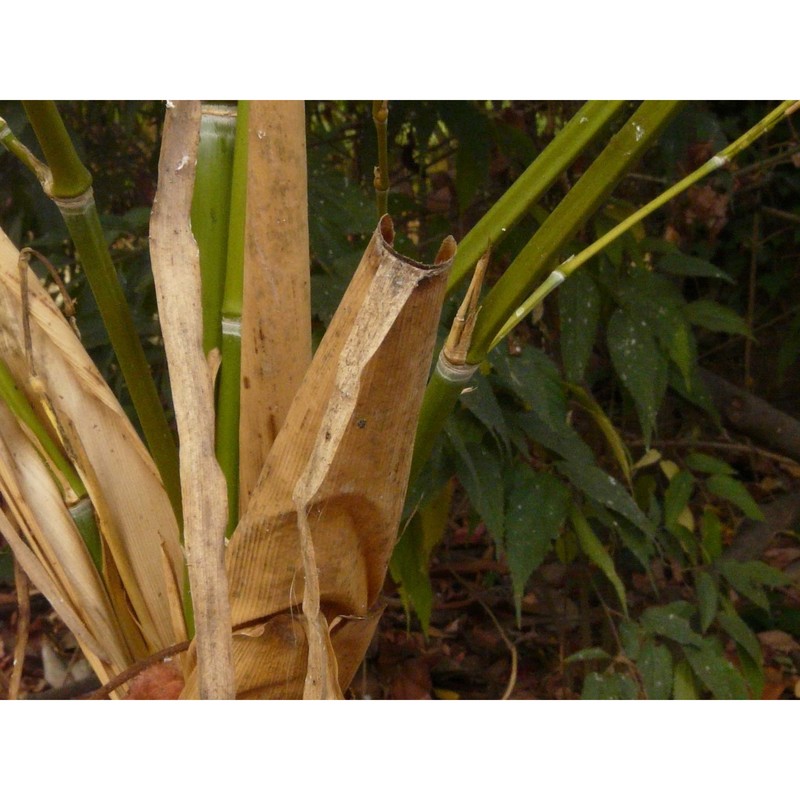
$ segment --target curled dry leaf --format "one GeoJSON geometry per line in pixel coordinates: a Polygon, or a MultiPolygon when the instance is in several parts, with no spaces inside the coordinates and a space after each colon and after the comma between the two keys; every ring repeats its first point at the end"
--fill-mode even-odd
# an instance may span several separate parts
{"type": "MultiPolygon", "coordinates": [[[[270,619],[259,636],[240,632],[234,638],[234,660],[238,697],[340,697],[364,655],[380,613],[377,603],[396,536],[405,493],[418,414],[429,369],[448,268],[456,248],[452,237],[445,240],[433,267],[425,267],[397,254],[392,248],[393,228],[385,216],[372,238],[351,283],[303,381],[269,455],[245,513],[230,542],[226,556],[234,626],[252,619],[270,619]],[[307,631],[315,646],[309,653],[307,631]]],[[[196,692],[195,676],[188,677],[185,696],[196,692]]]]}

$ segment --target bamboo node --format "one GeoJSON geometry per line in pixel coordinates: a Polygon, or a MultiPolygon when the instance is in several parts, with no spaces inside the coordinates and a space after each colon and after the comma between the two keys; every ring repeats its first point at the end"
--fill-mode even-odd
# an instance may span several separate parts
{"type": "Polygon", "coordinates": [[[90,185],[85,191],[78,195],[73,197],[59,197],[51,196],[51,198],[56,205],[63,216],[83,216],[87,210],[94,206],[94,199],[93,190],[90,185]]]}
{"type": "Polygon", "coordinates": [[[466,363],[460,364],[452,363],[443,350],[439,354],[436,370],[445,381],[462,384],[467,382],[475,373],[480,365],[466,363]]]}

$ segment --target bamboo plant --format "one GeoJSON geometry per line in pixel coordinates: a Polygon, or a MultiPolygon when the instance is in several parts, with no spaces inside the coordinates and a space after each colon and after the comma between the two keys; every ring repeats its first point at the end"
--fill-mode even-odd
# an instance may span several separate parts
{"type": "MultiPolygon", "coordinates": [[[[602,136],[623,111],[620,103],[588,102],[458,247],[452,237],[445,238],[432,265],[421,265],[395,252],[392,220],[382,215],[339,308],[312,360],[308,283],[308,226],[303,103],[242,102],[219,136],[219,178],[211,181],[213,148],[200,102],[168,104],[151,230],[151,251],[180,445],[179,472],[168,432],[137,350],[90,196],[90,177],[77,159],[53,103],[26,105],[50,168],[36,160],[0,122],[4,145],[37,172],[49,194],[60,204],[96,295],[129,383],[147,383],[137,406],[149,448],[148,452],[46,290],[19,274],[19,253],[0,232],[0,489],[5,500],[0,529],[23,569],[59,611],[103,682],[162,650],[189,650],[179,658],[187,697],[341,697],[365,652],[381,613],[380,591],[395,546],[409,477],[419,472],[457,397],[488,353],[531,308],[617,235],[729,158],[797,107],[786,102],[742,139],[571,261],[552,269],[565,242],[592,216],[676,112],[677,102],[641,103],[481,302],[481,287],[492,250],[569,164],[602,136]],[[427,382],[441,305],[476,263],[478,267],[432,378],[427,382]],[[93,552],[68,512],[68,499],[87,495],[101,539],[93,552]],[[211,231],[211,201],[228,220],[211,231]],[[184,572],[189,578],[191,614],[184,612],[184,572]]],[[[383,154],[376,184],[381,211],[386,200],[388,168],[383,154]]],[[[387,106],[375,104],[375,120],[381,133],[387,106]]],[[[584,541],[592,536],[578,519],[584,541]]]]}

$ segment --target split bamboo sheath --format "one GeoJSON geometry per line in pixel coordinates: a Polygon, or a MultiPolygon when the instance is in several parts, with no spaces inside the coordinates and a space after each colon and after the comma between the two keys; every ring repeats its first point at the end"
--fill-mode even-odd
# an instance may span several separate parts
{"type": "MultiPolygon", "coordinates": [[[[445,239],[432,266],[426,267],[401,256],[392,249],[393,229],[389,217],[383,217],[296,395],[266,461],[247,508],[229,543],[226,558],[233,624],[268,618],[266,623],[235,632],[233,650],[238,698],[340,698],[364,655],[380,615],[379,595],[395,540],[405,495],[417,418],[428,374],[449,267],[456,249],[452,236],[445,239]]],[[[183,696],[197,696],[196,673],[191,673],[183,696]]]]}
{"type": "Polygon", "coordinates": [[[19,252],[0,230],[0,354],[17,385],[25,391],[31,406],[49,411],[42,418],[52,424],[86,487],[104,537],[104,580],[99,577],[56,488],[53,472],[42,460],[27,431],[8,413],[1,413],[0,487],[8,507],[0,516],[0,527],[21,565],[73,631],[90,663],[103,681],[135,661],[180,639],[164,600],[181,570],[182,558],[176,521],[154,464],[118,402],[57,307],[31,271],[28,277],[26,302],[30,310],[30,358],[37,374],[37,390],[33,390],[22,322],[22,287],[18,268],[19,252]]]}

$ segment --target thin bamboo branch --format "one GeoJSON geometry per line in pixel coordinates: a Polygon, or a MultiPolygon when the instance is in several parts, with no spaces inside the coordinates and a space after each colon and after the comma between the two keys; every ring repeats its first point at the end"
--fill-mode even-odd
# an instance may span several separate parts
{"type": "Polygon", "coordinates": [[[715,171],[729,164],[732,159],[798,108],[798,101],[784,101],[748,131],[717,154],[713,156],[703,165],[624,220],[575,256],[571,256],[550,273],[538,288],[519,306],[495,334],[488,347],[487,352],[499,344],[511,330],[535,308],[573,272],[635,225],[691,186],[715,171]]]}
{"type": "Polygon", "coordinates": [[[200,698],[226,699],[235,696],[230,631],[230,610],[224,564],[224,534],[227,518],[227,496],[224,476],[214,457],[214,402],[212,376],[203,351],[203,330],[198,247],[191,233],[190,214],[201,112],[200,102],[180,102],[168,105],[163,135],[158,186],[151,224],[151,256],[166,351],[171,374],[175,412],[181,446],[181,468],[186,554],[195,620],[200,698]]]}
{"type": "Polygon", "coordinates": [[[680,103],[671,101],[645,101],[591,165],[572,189],[541,226],[494,286],[485,299],[482,313],[477,321],[469,363],[480,363],[496,341],[498,332],[512,315],[519,313],[520,301],[531,293],[557,255],[558,251],[605,201],[623,176],[653,143],[663,128],[680,107],[680,103]]]}

